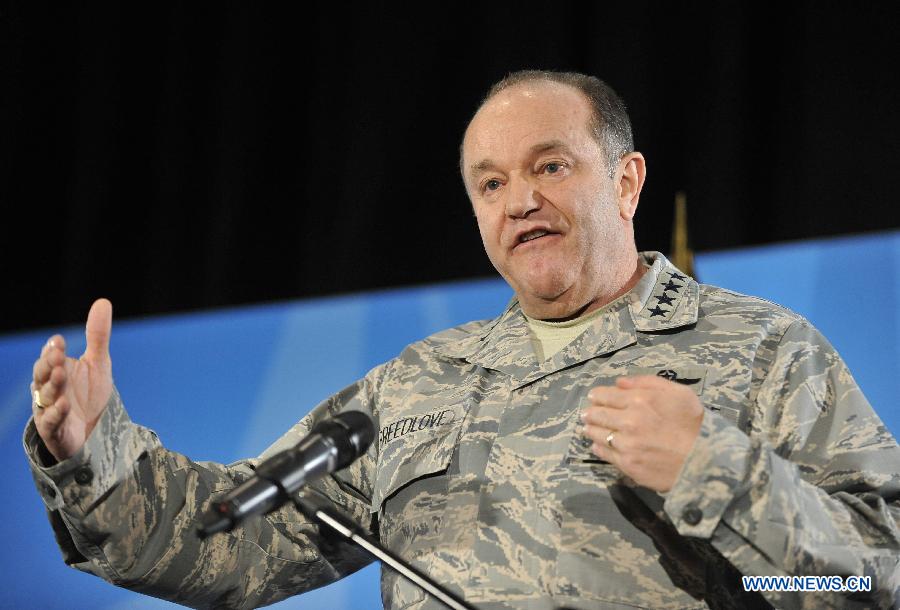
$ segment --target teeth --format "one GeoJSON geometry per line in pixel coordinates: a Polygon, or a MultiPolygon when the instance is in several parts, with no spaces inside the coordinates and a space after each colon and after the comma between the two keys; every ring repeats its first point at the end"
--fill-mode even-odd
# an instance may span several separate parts
{"type": "Polygon", "coordinates": [[[548,234],[548,231],[542,230],[535,230],[525,234],[520,237],[520,243],[526,242],[548,234]]]}

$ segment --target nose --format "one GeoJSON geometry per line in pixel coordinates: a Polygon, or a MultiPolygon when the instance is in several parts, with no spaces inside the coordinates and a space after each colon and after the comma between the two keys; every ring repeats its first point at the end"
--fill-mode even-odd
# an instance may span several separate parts
{"type": "Polygon", "coordinates": [[[525,218],[534,211],[540,209],[542,202],[542,198],[535,183],[527,177],[513,174],[509,180],[505,209],[507,215],[511,218],[525,218]]]}

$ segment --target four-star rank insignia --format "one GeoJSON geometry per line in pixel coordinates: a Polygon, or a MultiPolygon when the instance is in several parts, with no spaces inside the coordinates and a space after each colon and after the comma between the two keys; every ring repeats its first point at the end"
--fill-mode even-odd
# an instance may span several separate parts
{"type": "Polygon", "coordinates": [[[643,309],[642,315],[647,318],[667,321],[671,319],[685,293],[685,289],[688,285],[690,279],[672,267],[668,267],[660,273],[657,284],[654,288],[653,294],[643,309]]]}

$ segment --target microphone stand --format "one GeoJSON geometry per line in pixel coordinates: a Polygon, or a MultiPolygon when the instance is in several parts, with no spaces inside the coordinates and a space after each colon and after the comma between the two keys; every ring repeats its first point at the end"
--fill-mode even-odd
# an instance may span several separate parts
{"type": "Polygon", "coordinates": [[[346,539],[356,544],[371,555],[429,593],[449,608],[456,610],[478,610],[440,585],[428,576],[368,537],[359,525],[334,511],[324,503],[301,497],[298,492],[291,496],[296,508],[308,518],[326,526],[346,539]]]}

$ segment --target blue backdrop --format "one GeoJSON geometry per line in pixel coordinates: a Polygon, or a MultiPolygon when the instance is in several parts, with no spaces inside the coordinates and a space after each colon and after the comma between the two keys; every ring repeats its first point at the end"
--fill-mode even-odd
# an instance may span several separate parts
{"type": "MultiPolygon", "coordinates": [[[[363,375],[368,369],[396,355],[405,345],[438,330],[473,319],[494,317],[510,297],[510,289],[499,279],[459,283],[195,314],[113,322],[112,349],[116,382],[134,420],[156,430],[166,445],[197,460],[232,461],[259,453],[323,398],[363,375]]],[[[848,363],[862,389],[896,436],[900,431],[900,419],[894,406],[900,391],[900,232],[697,255],[696,270],[702,281],[773,300],[807,316],[829,338],[848,363]]],[[[0,608],[160,608],[174,605],[112,587],[63,565],[21,450],[21,433],[31,411],[28,389],[32,363],[49,334],[64,333],[72,353],[80,354],[85,344],[81,328],[65,328],[0,337],[0,439],[9,477],[3,479],[0,525],[6,545],[0,608]]],[[[276,608],[380,609],[377,564],[339,583],[278,604],[276,608]]]]}

